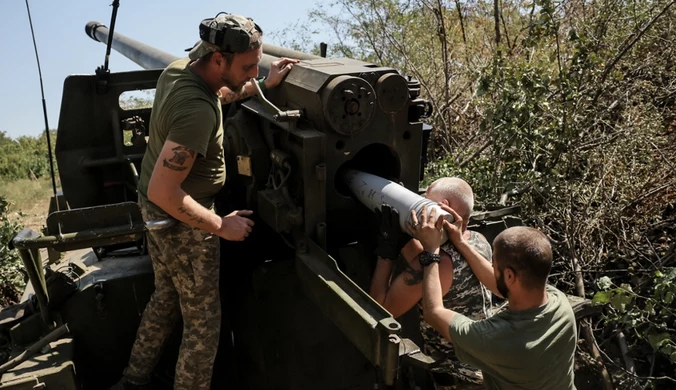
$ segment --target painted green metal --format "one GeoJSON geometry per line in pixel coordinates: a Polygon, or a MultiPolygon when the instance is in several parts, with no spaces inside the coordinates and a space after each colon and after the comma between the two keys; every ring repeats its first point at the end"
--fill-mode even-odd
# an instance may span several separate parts
{"type": "Polygon", "coordinates": [[[366,357],[370,362],[382,370],[385,383],[391,385],[395,383],[398,362],[401,325],[384,309],[344,274],[338,267],[336,261],[332,258],[312,240],[308,240],[304,251],[298,251],[296,263],[296,270],[303,284],[306,294],[319,306],[322,311],[366,357]]]}
{"type": "MultiPolygon", "coordinates": [[[[263,75],[280,55],[302,58],[278,87],[265,92],[264,99],[255,96],[224,108],[224,149],[228,174],[226,185],[216,200],[216,212],[222,216],[237,208],[254,210],[255,229],[244,243],[221,241],[223,325],[212,388],[301,389],[342,389],[405,388],[402,365],[408,363],[425,369],[435,362],[421,352],[416,312],[411,314],[405,328],[366,293],[374,262],[374,214],[350,196],[340,179],[342,170],[353,167],[402,182],[409,190],[418,189],[425,150],[424,101],[418,97],[417,84],[390,68],[346,58],[327,59],[266,45],[260,68],[263,75]]],[[[122,109],[119,98],[124,92],[154,89],[163,68],[176,57],[116,33],[111,45],[146,70],[94,75],[72,75],[65,80],[55,153],[66,207],[49,215],[45,236],[29,231],[20,232],[11,243],[22,255],[45,330],[68,323],[74,342],[72,361],[82,388],[107,388],[117,382],[129,356],[138,323],[154,288],[152,263],[142,249],[146,231],[171,227],[175,220],[143,222],[138,208],[136,187],[152,108],[122,109]],[[42,247],[76,256],[83,269],[77,276],[70,270],[70,257],[42,264],[39,251],[42,247]],[[53,278],[64,278],[76,288],[55,299],[58,286],[45,278],[45,266],[53,278]],[[131,146],[123,143],[123,132],[131,121],[144,131],[131,146]]],[[[157,388],[171,388],[181,331],[179,326],[169,339],[153,376],[157,388]]],[[[107,42],[108,28],[92,21],[86,31],[93,40],[107,42]]]]}

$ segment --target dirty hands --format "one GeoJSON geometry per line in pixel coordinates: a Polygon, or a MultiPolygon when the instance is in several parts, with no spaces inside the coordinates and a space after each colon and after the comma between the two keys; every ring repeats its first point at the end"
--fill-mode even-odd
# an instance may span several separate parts
{"type": "Polygon", "coordinates": [[[282,57],[278,60],[271,63],[269,73],[265,80],[265,84],[266,88],[272,88],[277,86],[281,82],[288,72],[292,69],[293,65],[299,62],[299,60],[282,57]]]}
{"type": "Polygon", "coordinates": [[[439,249],[443,235],[443,224],[444,220],[443,215],[437,216],[436,207],[429,211],[428,206],[424,206],[422,211],[420,220],[418,220],[415,210],[411,210],[411,223],[408,227],[415,239],[419,240],[425,251],[434,252],[439,249]]]}
{"type": "Polygon", "coordinates": [[[247,217],[253,214],[253,211],[249,210],[236,210],[222,218],[222,223],[217,234],[224,239],[231,241],[243,241],[251,232],[254,225],[253,221],[247,217]]]}
{"type": "Polygon", "coordinates": [[[377,239],[377,245],[374,253],[381,258],[390,260],[398,258],[402,248],[411,238],[401,230],[399,222],[399,214],[396,209],[387,204],[383,204],[380,210],[376,208],[375,211],[379,225],[379,229],[377,239]]]}

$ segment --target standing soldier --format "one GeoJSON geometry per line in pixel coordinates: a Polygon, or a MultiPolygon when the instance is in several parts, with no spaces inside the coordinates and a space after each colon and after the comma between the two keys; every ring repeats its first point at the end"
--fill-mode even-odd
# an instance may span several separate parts
{"type": "MultiPolygon", "coordinates": [[[[199,27],[200,38],[187,57],[169,64],[158,79],[154,103],[151,115],[148,145],[142,164],[138,187],[140,207],[145,221],[174,217],[180,222],[168,229],[148,233],[148,249],[153,263],[155,290],[144,312],[122,383],[125,389],[149,388],[151,373],[159,357],[162,345],[173,329],[180,315],[183,319],[183,334],[175,374],[175,389],[210,389],[214,359],[218,349],[221,318],[219,290],[219,237],[234,241],[243,241],[252,230],[254,223],[248,218],[253,212],[248,210],[234,211],[222,218],[213,212],[214,198],[225,182],[225,163],[223,147],[222,105],[254,95],[256,89],[252,79],[258,76],[258,65],[262,57],[262,30],[248,17],[222,13],[213,18],[203,20],[199,27]]],[[[259,81],[262,90],[277,86],[298,60],[282,58],[272,64],[267,79],[259,81]]]]}

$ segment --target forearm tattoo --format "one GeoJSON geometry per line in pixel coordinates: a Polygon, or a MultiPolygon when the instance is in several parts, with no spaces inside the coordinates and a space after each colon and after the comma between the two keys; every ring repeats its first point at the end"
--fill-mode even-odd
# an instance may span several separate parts
{"type": "Polygon", "coordinates": [[[245,98],[249,96],[248,95],[246,91],[243,87],[242,90],[238,92],[236,92],[229,90],[221,97],[222,104],[228,104],[245,98]]]}
{"type": "Polygon", "coordinates": [[[175,171],[184,171],[189,167],[183,166],[188,158],[193,158],[195,154],[194,151],[186,147],[180,145],[173,148],[172,149],[175,155],[168,160],[166,159],[163,160],[163,166],[175,171]]]}
{"type": "Polygon", "coordinates": [[[178,211],[183,214],[185,214],[189,217],[191,221],[195,221],[200,224],[205,222],[203,218],[195,214],[189,212],[185,207],[182,206],[178,208],[178,211]]]}

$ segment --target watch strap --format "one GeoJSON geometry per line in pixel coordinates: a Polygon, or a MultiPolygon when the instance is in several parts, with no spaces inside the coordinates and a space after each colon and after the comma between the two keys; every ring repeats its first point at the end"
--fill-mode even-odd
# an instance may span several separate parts
{"type": "Polygon", "coordinates": [[[440,256],[439,254],[435,254],[427,251],[425,251],[421,253],[419,257],[419,261],[422,266],[426,266],[431,264],[435,262],[440,262],[440,256]]]}

